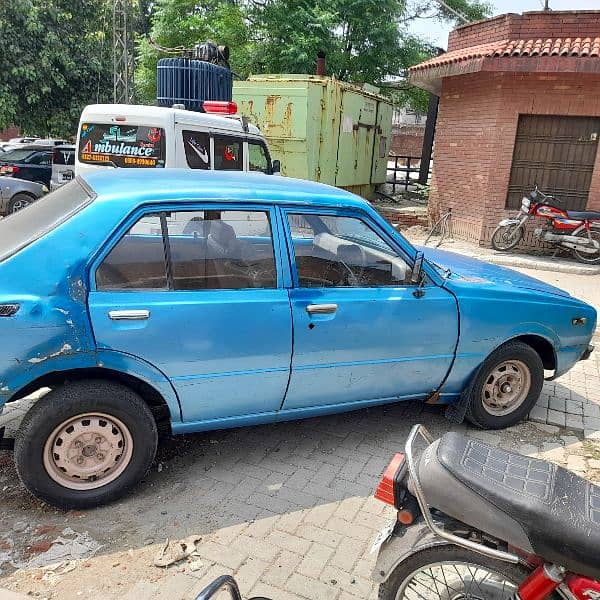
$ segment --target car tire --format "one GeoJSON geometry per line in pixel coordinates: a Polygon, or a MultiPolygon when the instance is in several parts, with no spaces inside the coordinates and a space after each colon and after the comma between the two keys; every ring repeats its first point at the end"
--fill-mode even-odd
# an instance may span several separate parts
{"type": "Polygon", "coordinates": [[[483,362],[473,382],[466,414],[467,420],[477,427],[484,429],[500,429],[514,425],[526,417],[538,399],[542,389],[544,378],[544,368],[540,355],[530,346],[520,341],[513,341],[500,346],[483,362]]]}
{"type": "Polygon", "coordinates": [[[11,199],[8,206],[7,214],[11,214],[17,212],[22,209],[34,202],[35,198],[25,193],[16,193],[11,199]]]}
{"type": "Polygon", "coordinates": [[[15,440],[14,457],[17,472],[23,484],[32,494],[50,504],[63,509],[78,508],[90,508],[116,500],[122,496],[146,475],[155,457],[158,437],[156,423],[147,404],[133,390],[114,382],[103,380],[82,380],[68,383],[51,391],[34,404],[24,418],[15,440]]]}

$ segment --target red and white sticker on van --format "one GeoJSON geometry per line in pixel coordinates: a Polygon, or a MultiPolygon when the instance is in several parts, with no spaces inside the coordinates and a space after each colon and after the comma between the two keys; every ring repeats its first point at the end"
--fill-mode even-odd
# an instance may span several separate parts
{"type": "Polygon", "coordinates": [[[91,123],[82,123],[80,134],[78,142],[78,156],[81,163],[133,168],[165,167],[165,134],[164,129],[156,127],[91,123]]]}

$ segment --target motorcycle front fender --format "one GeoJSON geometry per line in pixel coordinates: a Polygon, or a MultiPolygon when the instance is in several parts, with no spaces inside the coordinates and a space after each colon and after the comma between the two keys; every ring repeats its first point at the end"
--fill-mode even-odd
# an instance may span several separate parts
{"type": "Polygon", "coordinates": [[[516,225],[520,225],[521,223],[521,219],[515,218],[506,218],[499,222],[498,226],[505,227],[503,226],[516,225]]]}
{"type": "Polygon", "coordinates": [[[391,537],[382,544],[373,570],[372,577],[374,582],[379,584],[385,582],[390,576],[397,566],[414,553],[418,551],[436,546],[448,545],[448,542],[437,536],[433,533],[421,519],[410,526],[393,533],[391,537]]]}

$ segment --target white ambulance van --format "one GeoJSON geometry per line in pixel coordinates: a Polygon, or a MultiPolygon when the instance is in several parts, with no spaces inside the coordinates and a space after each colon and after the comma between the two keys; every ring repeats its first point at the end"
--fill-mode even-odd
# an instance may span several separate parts
{"type": "Polygon", "coordinates": [[[86,106],[82,113],[77,134],[77,150],[75,158],[75,173],[79,174],[101,168],[113,167],[124,168],[184,168],[212,170],[256,171],[271,174],[279,173],[279,161],[272,161],[267,144],[259,129],[237,114],[237,106],[234,102],[205,101],[203,113],[183,109],[138,105],[101,104],[86,106]]]}

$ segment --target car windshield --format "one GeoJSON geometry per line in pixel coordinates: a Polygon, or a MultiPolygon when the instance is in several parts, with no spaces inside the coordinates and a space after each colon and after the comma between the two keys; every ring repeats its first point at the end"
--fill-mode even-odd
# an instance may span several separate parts
{"type": "Polygon", "coordinates": [[[38,200],[27,207],[0,220],[0,263],[46,234],[81,210],[86,205],[93,200],[93,193],[79,180],[75,180],[38,200]]]}
{"type": "Polygon", "coordinates": [[[22,161],[28,157],[35,152],[35,150],[29,149],[14,149],[8,151],[2,155],[2,161],[22,161]]]}

